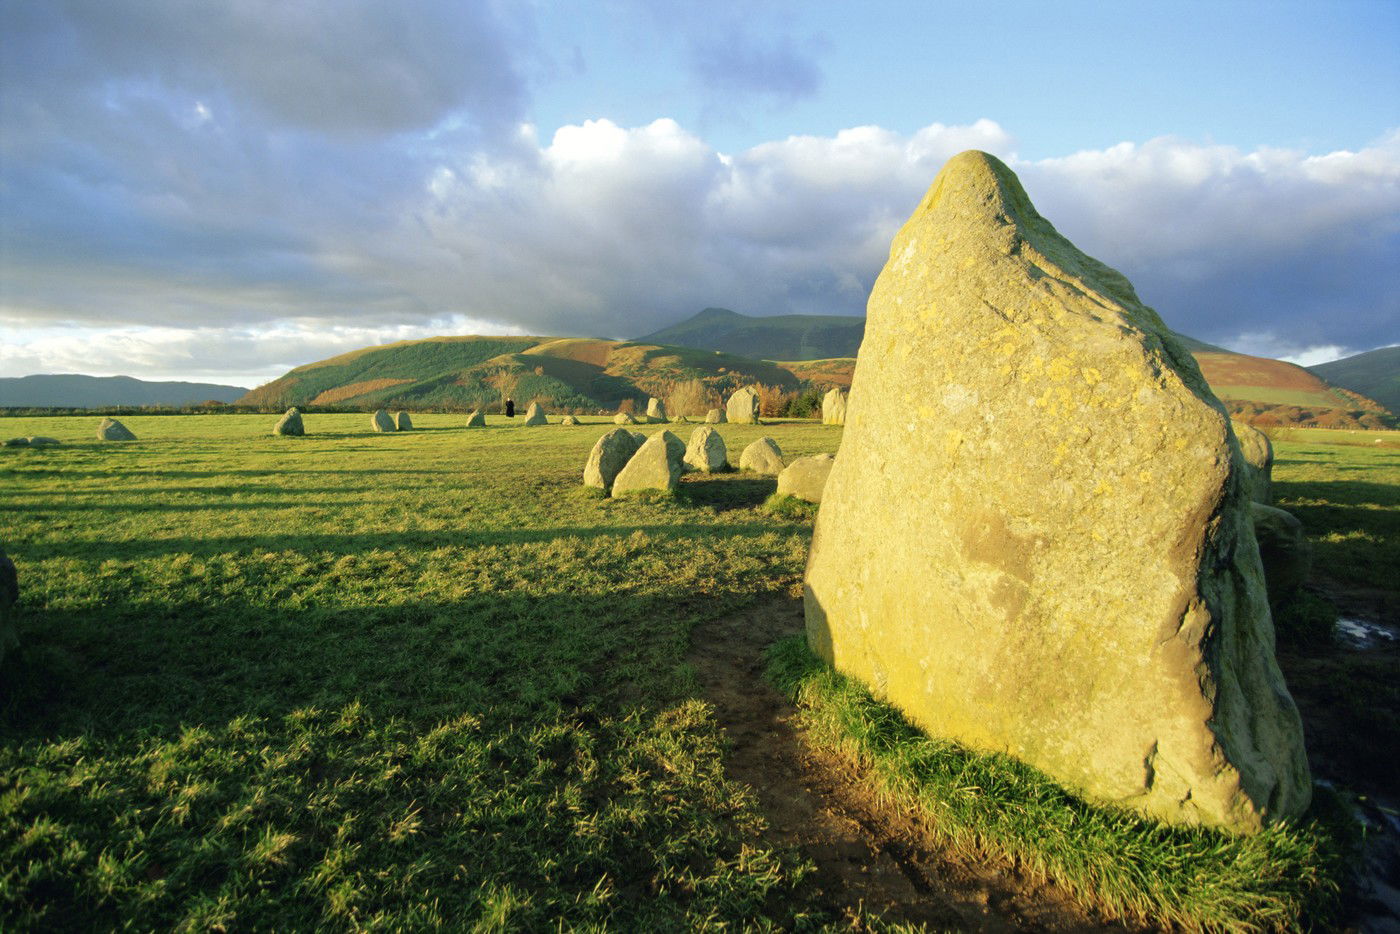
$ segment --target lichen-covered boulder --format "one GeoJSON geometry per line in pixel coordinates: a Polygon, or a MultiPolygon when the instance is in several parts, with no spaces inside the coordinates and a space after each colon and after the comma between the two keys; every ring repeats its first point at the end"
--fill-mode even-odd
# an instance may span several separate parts
{"type": "Polygon", "coordinates": [[[626,465],[641,444],[632,433],[622,428],[616,428],[609,431],[599,438],[592,449],[583,471],[583,484],[605,490],[610,490],[617,475],[626,465]]]}
{"type": "Polygon", "coordinates": [[[466,423],[466,427],[486,427],[486,422],[484,414],[479,410],[473,410],[468,416],[466,423]]]}
{"type": "Polygon", "coordinates": [[[1269,603],[1275,611],[1295,597],[1305,582],[1311,569],[1311,549],[1301,522],[1292,514],[1280,509],[1253,501],[1250,505],[1253,528],[1262,563],[1269,603]]]}
{"type": "Polygon", "coordinates": [[[96,433],[97,440],[104,441],[125,441],[136,440],[136,436],[119,421],[113,418],[107,417],[100,422],[96,433]]]}
{"type": "Polygon", "coordinates": [[[822,405],[822,413],[823,423],[829,425],[844,425],[846,412],[847,400],[846,392],[838,386],[830,390],[824,395],[822,405]]]}
{"type": "Polygon", "coordinates": [[[409,412],[401,411],[394,414],[395,431],[408,431],[414,429],[409,412]]]}
{"type": "Polygon", "coordinates": [[[1255,502],[1267,505],[1272,502],[1271,487],[1271,473],[1274,455],[1270,440],[1264,433],[1244,422],[1232,420],[1232,427],[1238,440],[1244,459],[1250,469],[1250,498],[1255,502]]]}
{"type": "Polygon", "coordinates": [[[645,443],[648,437],[643,433],[639,431],[631,431],[630,433],[635,440],[638,447],[645,443]]]}
{"type": "Polygon", "coordinates": [[[576,426],[580,424],[578,418],[573,415],[566,415],[561,418],[560,425],[563,426],[576,426]]]}
{"type": "Polygon", "coordinates": [[[749,444],[742,452],[739,465],[741,470],[776,476],[781,473],[785,466],[780,448],[774,440],[765,436],[749,444]]]}
{"type": "Polygon", "coordinates": [[[372,427],[375,432],[392,432],[397,430],[396,423],[386,410],[380,409],[375,412],[372,417],[372,427]]]}
{"type": "Polygon", "coordinates": [[[850,389],[845,432],[816,520],[805,586],[807,635],[815,652],[864,682],[928,731],[978,749],[1012,754],[1091,799],[1119,804],[1170,822],[1203,823],[1246,833],[1305,810],[1312,792],[1299,715],[1280,674],[1244,471],[1226,414],[1191,356],[1121,274],[1079,251],[1035,211],[1014,173],[991,155],[968,151],[950,160],[898,235],[869,299],[867,324],[850,389]]]}
{"type": "Polygon", "coordinates": [[[646,413],[648,422],[653,423],[665,423],[669,422],[665,403],[661,400],[653,397],[649,399],[646,413]]]}
{"type": "Polygon", "coordinates": [[[758,394],[753,388],[746,387],[738,390],[731,396],[727,404],[726,411],[727,421],[736,424],[760,424],[760,402],[758,394]]]}
{"type": "Polygon", "coordinates": [[[542,407],[536,402],[532,402],[527,409],[526,417],[523,424],[527,426],[540,426],[548,424],[547,418],[542,407]]]}
{"type": "Polygon", "coordinates": [[[834,462],[834,456],[828,452],[816,455],[796,458],[778,474],[777,487],[776,491],[778,495],[787,495],[814,503],[820,503],[825,486],[834,462]]]}
{"type": "Polygon", "coordinates": [[[707,412],[705,419],[706,424],[722,424],[727,422],[727,417],[725,409],[713,408],[707,412]]]}
{"type": "Polygon", "coordinates": [[[17,604],[19,599],[18,577],[15,565],[0,547],[0,664],[4,661],[5,656],[19,645],[16,629],[17,604]]]}
{"type": "Polygon", "coordinates": [[[719,472],[727,468],[727,449],[723,439],[714,427],[706,425],[696,428],[692,433],[684,454],[684,463],[688,468],[705,473],[719,472]]]}
{"type": "Polygon", "coordinates": [[[673,492],[682,473],[685,444],[670,431],[661,431],[645,441],[615,478],[612,487],[612,495],[616,497],[638,492],[651,490],[673,492]]]}
{"type": "Polygon", "coordinates": [[[626,425],[635,424],[636,421],[630,413],[624,412],[618,412],[614,417],[614,423],[618,425],[626,425]]]}
{"type": "Polygon", "coordinates": [[[292,407],[281,417],[275,425],[272,432],[274,435],[295,436],[304,436],[305,432],[302,416],[297,407],[292,407]]]}

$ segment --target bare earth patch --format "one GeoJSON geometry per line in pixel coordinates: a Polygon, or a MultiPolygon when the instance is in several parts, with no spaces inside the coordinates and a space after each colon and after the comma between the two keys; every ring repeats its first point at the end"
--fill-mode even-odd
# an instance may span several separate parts
{"type": "Polygon", "coordinates": [[[746,611],[698,627],[689,660],[727,738],[726,773],[754,789],[768,822],[769,843],[796,847],[817,866],[811,883],[813,901],[858,925],[867,912],[890,922],[926,925],[937,930],[984,931],[1122,931],[1131,929],[1090,916],[1051,883],[1034,880],[1009,865],[971,864],[944,851],[918,823],[875,798],[858,765],[812,748],[804,741],[791,704],[764,679],[765,649],[777,640],[803,629],[802,601],[783,598],[762,601],[746,611]]]}

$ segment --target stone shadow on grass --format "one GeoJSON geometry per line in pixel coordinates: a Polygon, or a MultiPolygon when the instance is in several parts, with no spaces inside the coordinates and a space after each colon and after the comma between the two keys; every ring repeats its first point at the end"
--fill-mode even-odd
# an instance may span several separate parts
{"type": "Polygon", "coordinates": [[[687,474],[677,488],[677,499],[688,505],[711,508],[717,511],[751,508],[761,505],[776,489],[776,478],[750,473],[727,472],[711,474],[687,474]]]}

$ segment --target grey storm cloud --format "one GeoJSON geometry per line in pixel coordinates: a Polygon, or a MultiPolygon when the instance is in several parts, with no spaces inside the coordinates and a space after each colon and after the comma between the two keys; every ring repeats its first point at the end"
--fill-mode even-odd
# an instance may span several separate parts
{"type": "Polygon", "coordinates": [[[769,96],[784,102],[811,96],[819,90],[823,76],[812,49],[800,47],[792,37],[784,35],[760,40],[734,29],[719,35],[696,38],[692,43],[690,51],[691,66],[703,87],[716,94],[755,94],[769,96]]]}

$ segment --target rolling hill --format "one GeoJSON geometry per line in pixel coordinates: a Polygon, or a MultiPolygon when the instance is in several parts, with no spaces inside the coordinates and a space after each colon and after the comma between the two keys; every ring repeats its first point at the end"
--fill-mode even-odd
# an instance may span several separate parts
{"type": "Polygon", "coordinates": [[[233,402],[249,391],[241,386],[172,381],[146,381],[124,376],[102,377],[74,374],[42,374],[13,378],[0,378],[0,407],[46,408],[51,407],[92,408],[100,407],[161,405],[176,406],[195,405],[206,401],[233,402]]]}
{"type": "Polygon", "coordinates": [[[679,385],[698,381],[708,393],[726,394],[741,386],[756,383],[793,391],[801,386],[798,377],[775,364],[721,352],[645,343],[583,338],[466,336],[431,338],[367,348],[295,368],[278,379],[248,392],[238,403],[257,406],[328,405],[351,407],[397,406],[419,408],[441,405],[459,408],[495,405],[509,395],[521,405],[537,399],[552,408],[582,411],[613,410],[627,400],[644,403],[649,396],[669,397],[679,385]]]}
{"type": "Polygon", "coordinates": [[[1400,415],[1400,346],[1390,346],[1307,368],[1310,372],[1332,384],[1373,399],[1385,406],[1393,413],[1400,415]]]}

